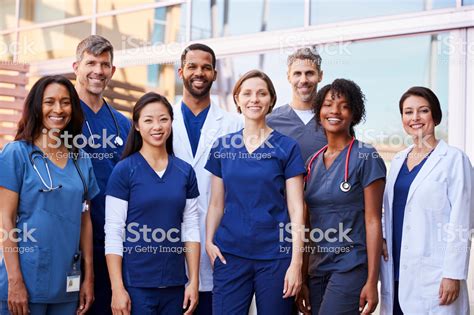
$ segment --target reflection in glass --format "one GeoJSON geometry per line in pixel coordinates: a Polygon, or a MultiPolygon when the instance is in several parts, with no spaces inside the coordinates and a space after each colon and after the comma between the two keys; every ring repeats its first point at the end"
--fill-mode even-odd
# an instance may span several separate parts
{"type": "Polygon", "coordinates": [[[55,0],[43,0],[39,1],[31,0],[20,0],[20,26],[26,26],[34,24],[69,18],[84,15],[88,15],[92,14],[92,9],[93,1],[89,0],[84,1],[76,0],[63,0],[59,1],[55,0]]]}
{"type": "Polygon", "coordinates": [[[2,13],[2,17],[0,20],[0,30],[13,29],[16,25],[16,20],[15,16],[16,2],[15,0],[5,0],[1,2],[2,13]]]}
{"type": "Polygon", "coordinates": [[[91,26],[90,21],[77,23],[53,27],[20,32],[19,43],[19,60],[22,62],[28,62],[53,59],[58,58],[70,57],[75,55],[75,50],[78,43],[84,38],[90,35],[91,26]]]}

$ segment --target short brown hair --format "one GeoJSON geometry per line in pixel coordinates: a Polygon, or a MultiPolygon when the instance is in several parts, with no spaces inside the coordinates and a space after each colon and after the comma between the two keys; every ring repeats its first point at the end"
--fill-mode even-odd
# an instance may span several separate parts
{"type": "MultiPolygon", "coordinates": [[[[259,78],[263,80],[266,84],[271,97],[271,101],[269,111],[267,114],[271,112],[276,102],[277,98],[276,92],[273,84],[270,78],[263,72],[259,70],[255,69],[249,71],[240,77],[234,86],[233,91],[233,99],[235,104],[237,105],[237,100],[236,97],[240,92],[242,84],[247,80],[253,78],[259,78]]],[[[237,110],[240,114],[241,112],[240,108],[237,106],[237,110]]]]}
{"type": "Polygon", "coordinates": [[[105,38],[99,35],[90,35],[79,43],[76,49],[76,61],[81,61],[85,51],[95,56],[98,56],[105,52],[109,52],[111,57],[111,63],[113,63],[113,47],[111,43],[105,38]]]}
{"type": "Polygon", "coordinates": [[[428,88],[419,86],[415,86],[408,89],[401,97],[399,102],[399,106],[400,114],[403,114],[403,104],[406,99],[411,96],[416,96],[424,98],[428,102],[432,115],[433,120],[436,126],[439,125],[442,119],[442,113],[441,106],[439,100],[433,91],[428,88]]]}

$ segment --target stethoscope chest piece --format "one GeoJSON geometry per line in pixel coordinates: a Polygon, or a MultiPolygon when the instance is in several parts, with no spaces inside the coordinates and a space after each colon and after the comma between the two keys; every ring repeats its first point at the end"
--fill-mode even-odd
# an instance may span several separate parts
{"type": "Polygon", "coordinates": [[[348,182],[346,181],[342,181],[340,185],[340,189],[341,191],[346,193],[346,192],[350,191],[351,187],[351,184],[348,182]]]}
{"type": "Polygon", "coordinates": [[[123,142],[122,138],[120,136],[116,136],[114,141],[115,145],[120,146],[120,147],[123,146],[124,143],[123,142]]]}

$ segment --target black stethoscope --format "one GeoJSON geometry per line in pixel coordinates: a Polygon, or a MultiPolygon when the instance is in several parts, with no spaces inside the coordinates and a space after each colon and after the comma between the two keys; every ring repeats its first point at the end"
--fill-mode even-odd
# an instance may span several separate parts
{"type": "MultiPolygon", "coordinates": [[[[120,131],[119,127],[118,122],[109,104],[103,99],[104,104],[107,108],[113,119],[116,131],[117,131],[117,134],[115,138],[114,139],[114,144],[117,146],[123,146],[124,142],[123,140],[120,136],[120,131]]],[[[93,145],[95,146],[95,142],[94,140],[92,131],[89,124],[87,120],[85,120],[88,130],[92,138],[93,145]]]]}
{"type": "MultiPolygon", "coordinates": [[[[49,168],[47,159],[45,155],[42,151],[38,150],[34,150],[29,154],[30,161],[34,169],[45,188],[39,189],[39,192],[51,192],[58,189],[62,188],[62,185],[54,186],[53,182],[49,168]],[[35,161],[39,156],[44,164],[48,175],[49,185],[42,176],[37,167],[35,161]]],[[[78,173],[81,179],[83,186],[83,202],[85,202],[88,194],[88,187],[82,172],[80,168],[77,163],[77,159],[73,156],[73,162],[78,173]]]]}
{"type": "MultiPolygon", "coordinates": [[[[341,183],[339,187],[342,192],[349,192],[351,188],[351,184],[348,182],[349,164],[349,160],[352,149],[352,147],[355,141],[355,137],[353,137],[349,145],[349,147],[346,155],[345,164],[345,168],[344,179],[341,183]]],[[[311,172],[312,164],[315,159],[323,152],[327,149],[328,145],[326,145],[318,151],[314,155],[311,159],[308,164],[307,170],[307,174],[304,179],[305,187],[309,179],[311,172]]]]}

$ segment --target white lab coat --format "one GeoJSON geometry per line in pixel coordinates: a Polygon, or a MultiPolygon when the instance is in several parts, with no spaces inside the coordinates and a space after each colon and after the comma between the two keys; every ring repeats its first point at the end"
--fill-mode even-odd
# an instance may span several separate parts
{"type": "Polygon", "coordinates": [[[189,163],[195,169],[200,195],[198,198],[198,211],[199,209],[201,251],[200,264],[200,270],[199,274],[200,278],[199,291],[212,291],[213,287],[212,268],[205,249],[205,235],[206,217],[210,196],[210,187],[211,173],[204,169],[206,163],[212,146],[217,138],[230,133],[240,130],[243,126],[243,120],[236,114],[226,112],[217,105],[211,102],[210,108],[202,129],[201,130],[201,135],[195,157],[193,157],[191,148],[181,109],[181,101],[173,107],[174,116],[173,127],[173,147],[175,155],[180,158],[189,163]]]}
{"type": "MultiPolygon", "coordinates": [[[[470,247],[469,231],[473,226],[473,181],[472,168],[467,156],[461,151],[441,140],[426,161],[410,186],[404,216],[400,261],[399,284],[399,300],[402,311],[407,315],[442,314],[462,315],[469,314],[469,303],[466,281],[468,274],[470,247]],[[460,295],[456,301],[447,306],[440,306],[438,297],[441,278],[461,279],[460,295]]],[[[387,180],[384,198],[384,214],[383,218],[384,236],[387,243],[389,258],[388,262],[381,260],[381,314],[392,314],[393,307],[394,283],[392,252],[392,207],[394,196],[394,185],[401,168],[412,146],[394,156],[387,180]]]]}

